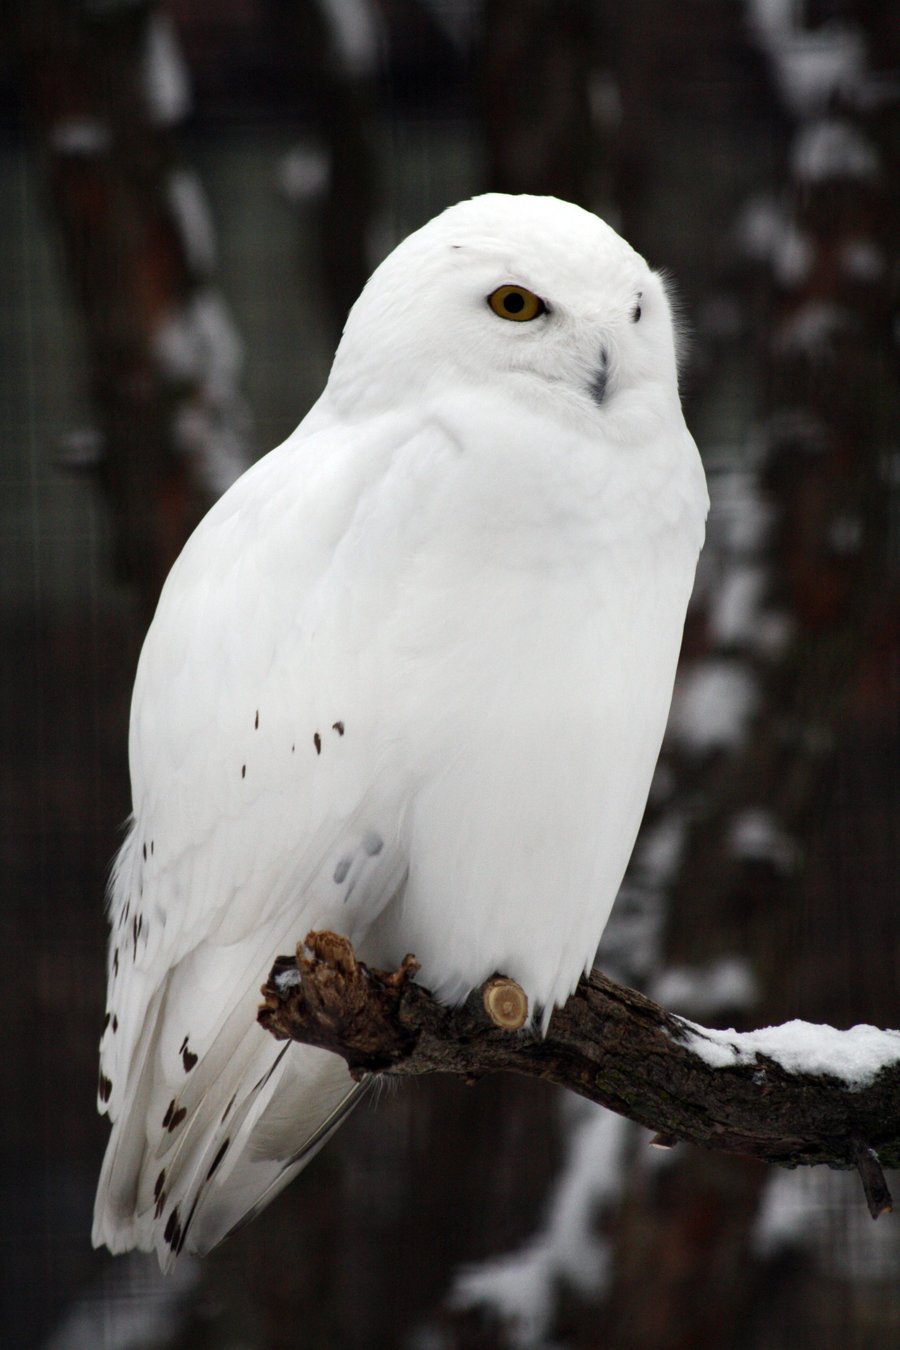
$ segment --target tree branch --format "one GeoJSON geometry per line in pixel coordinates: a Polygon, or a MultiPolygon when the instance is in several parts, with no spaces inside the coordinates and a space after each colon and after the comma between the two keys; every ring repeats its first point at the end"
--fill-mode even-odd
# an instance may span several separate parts
{"type": "MultiPolygon", "coordinates": [[[[510,1031],[492,1023],[479,989],[458,1009],[445,1006],[411,978],[419,964],[409,955],[395,973],[379,972],[357,961],[349,942],[335,933],[310,933],[293,958],[279,957],[264,988],[259,1022],[279,1039],[294,1039],[342,1055],[356,1079],[375,1072],[399,1075],[454,1073],[472,1081],[489,1072],[510,1071],[549,1079],[654,1131],[661,1146],[683,1141],[719,1151],[746,1154],[783,1167],[820,1163],[859,1171],[872,1217],[891,1210],[891,1199],[881,1166],[900,1167],[900,1058],[882,1068],[868,1085],[854,1089],[837,1075],[790,1072],[774,1059],[759,1053],[732,1064],[717,1067],[702,1056],[704,1029],[669,1013],[638,992],[616,984],[597,971],[582,979],[568,1002],[554,1013],[545,1037],[530,1030],[510,1031]]],[[[722,1032],[707,1035],[721,1046],[722,1032]]]]}

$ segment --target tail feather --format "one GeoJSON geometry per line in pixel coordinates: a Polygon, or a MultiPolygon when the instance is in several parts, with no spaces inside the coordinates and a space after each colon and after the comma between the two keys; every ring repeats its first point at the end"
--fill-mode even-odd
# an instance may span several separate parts
{"type": "Polygon", "coordinates": [[[307,1163],[362,1095],[341,1058],[310,1047],[278,1044],[255,1023],[258,989],[279,946],[270,933],[245,947],[198,949],[170,972],[152,999],[111,1134],[97,1194],[92,1241],[117,1253],[132,1247],[156,1251],[162,1270],[171,1269],[181,1249],[204,1254],[255,1213],[307,1163]],[[196,1014],[196,989],[210,991],[202,1021],[196,1014]],[[195,1009],[189,1028],[184,1009],[195,1009]]]}

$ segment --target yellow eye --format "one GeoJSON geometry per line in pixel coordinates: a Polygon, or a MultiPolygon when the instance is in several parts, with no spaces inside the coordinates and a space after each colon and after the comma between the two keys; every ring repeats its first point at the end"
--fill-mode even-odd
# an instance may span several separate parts
{"type": "Polygon", "coordinates": [[[539,297],[522,286],[506,285],[498,288],[487,297],[488,303],[495,314],[502,318],[518,322],[525,322],[533,320],[546,312],[546,305],[539,297]]]}

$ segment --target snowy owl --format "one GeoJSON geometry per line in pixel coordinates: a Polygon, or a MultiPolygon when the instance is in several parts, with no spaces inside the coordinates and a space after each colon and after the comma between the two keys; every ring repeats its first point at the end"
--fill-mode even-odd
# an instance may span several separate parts
{"type": "Polygon", "coordinates": [[[153,1250],[167,1269],[182,1249],[203,1254],[278,1194],[343,1118],[360,1095],[341,1059],[319,1050],[277,1042],[256,1024],[259,990],[276,958],[314,928],[346,934],[364,960],[389,967],[413,951],[423,983],[445,1001],[459,1000],[497,970],[520,982],[539,1018],[567,998],[591,963],[633,846],[661,742],[708,503],[703,470],[680,407],[672,320],[663,282],[614,230],[584,209],[554,199],[490,194],[455,205],[405,240],[375,272],[349,316],[324,393],[293,435],[248,471],[207,514],[171,571],[139,659],[129,733],[134,816],[111,879],[108,993],[98,1103],[113,1123],[95,1205],[94,1244],[153,1250]]]}

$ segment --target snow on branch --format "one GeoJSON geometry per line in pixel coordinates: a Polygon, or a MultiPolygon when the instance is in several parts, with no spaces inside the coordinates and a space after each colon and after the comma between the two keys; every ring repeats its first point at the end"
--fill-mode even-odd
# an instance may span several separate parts
{"type": "Polygon", "coordinates": [[[419,965],[411,955],[392,974],[373,970],[358,962],[348,940],[330,932],[310,933],[294,957],[279,957],[264,988],[259,1022],[277,1038],[297,1040],[342,1055],[356,1079],[371,1074],[409,1075],[441,1072],[462,1075],[470,1082],[489,1072],[510,1071],[549,1079],[654,1131],[661,1147],[681,1141],[724,1152],[743,1153],[780,1166],[819,1164],[858,1171],[873,1218],[892,1209],[882,1167],[900,1168],[900,1032],[859,1026],[844,1032],[800,1022],[748,1033],[707,1029],[671,1014],[636,991],[617,984],[596,971],[581,980],[571,999],[553,1014],[545,1037],[527,1025],[513,1031],[489,1014],[499,977],[487,983],[493,993],[486,1002],[479,989],[459,1008],[446,1007],[412,979],[419,965]]]}

